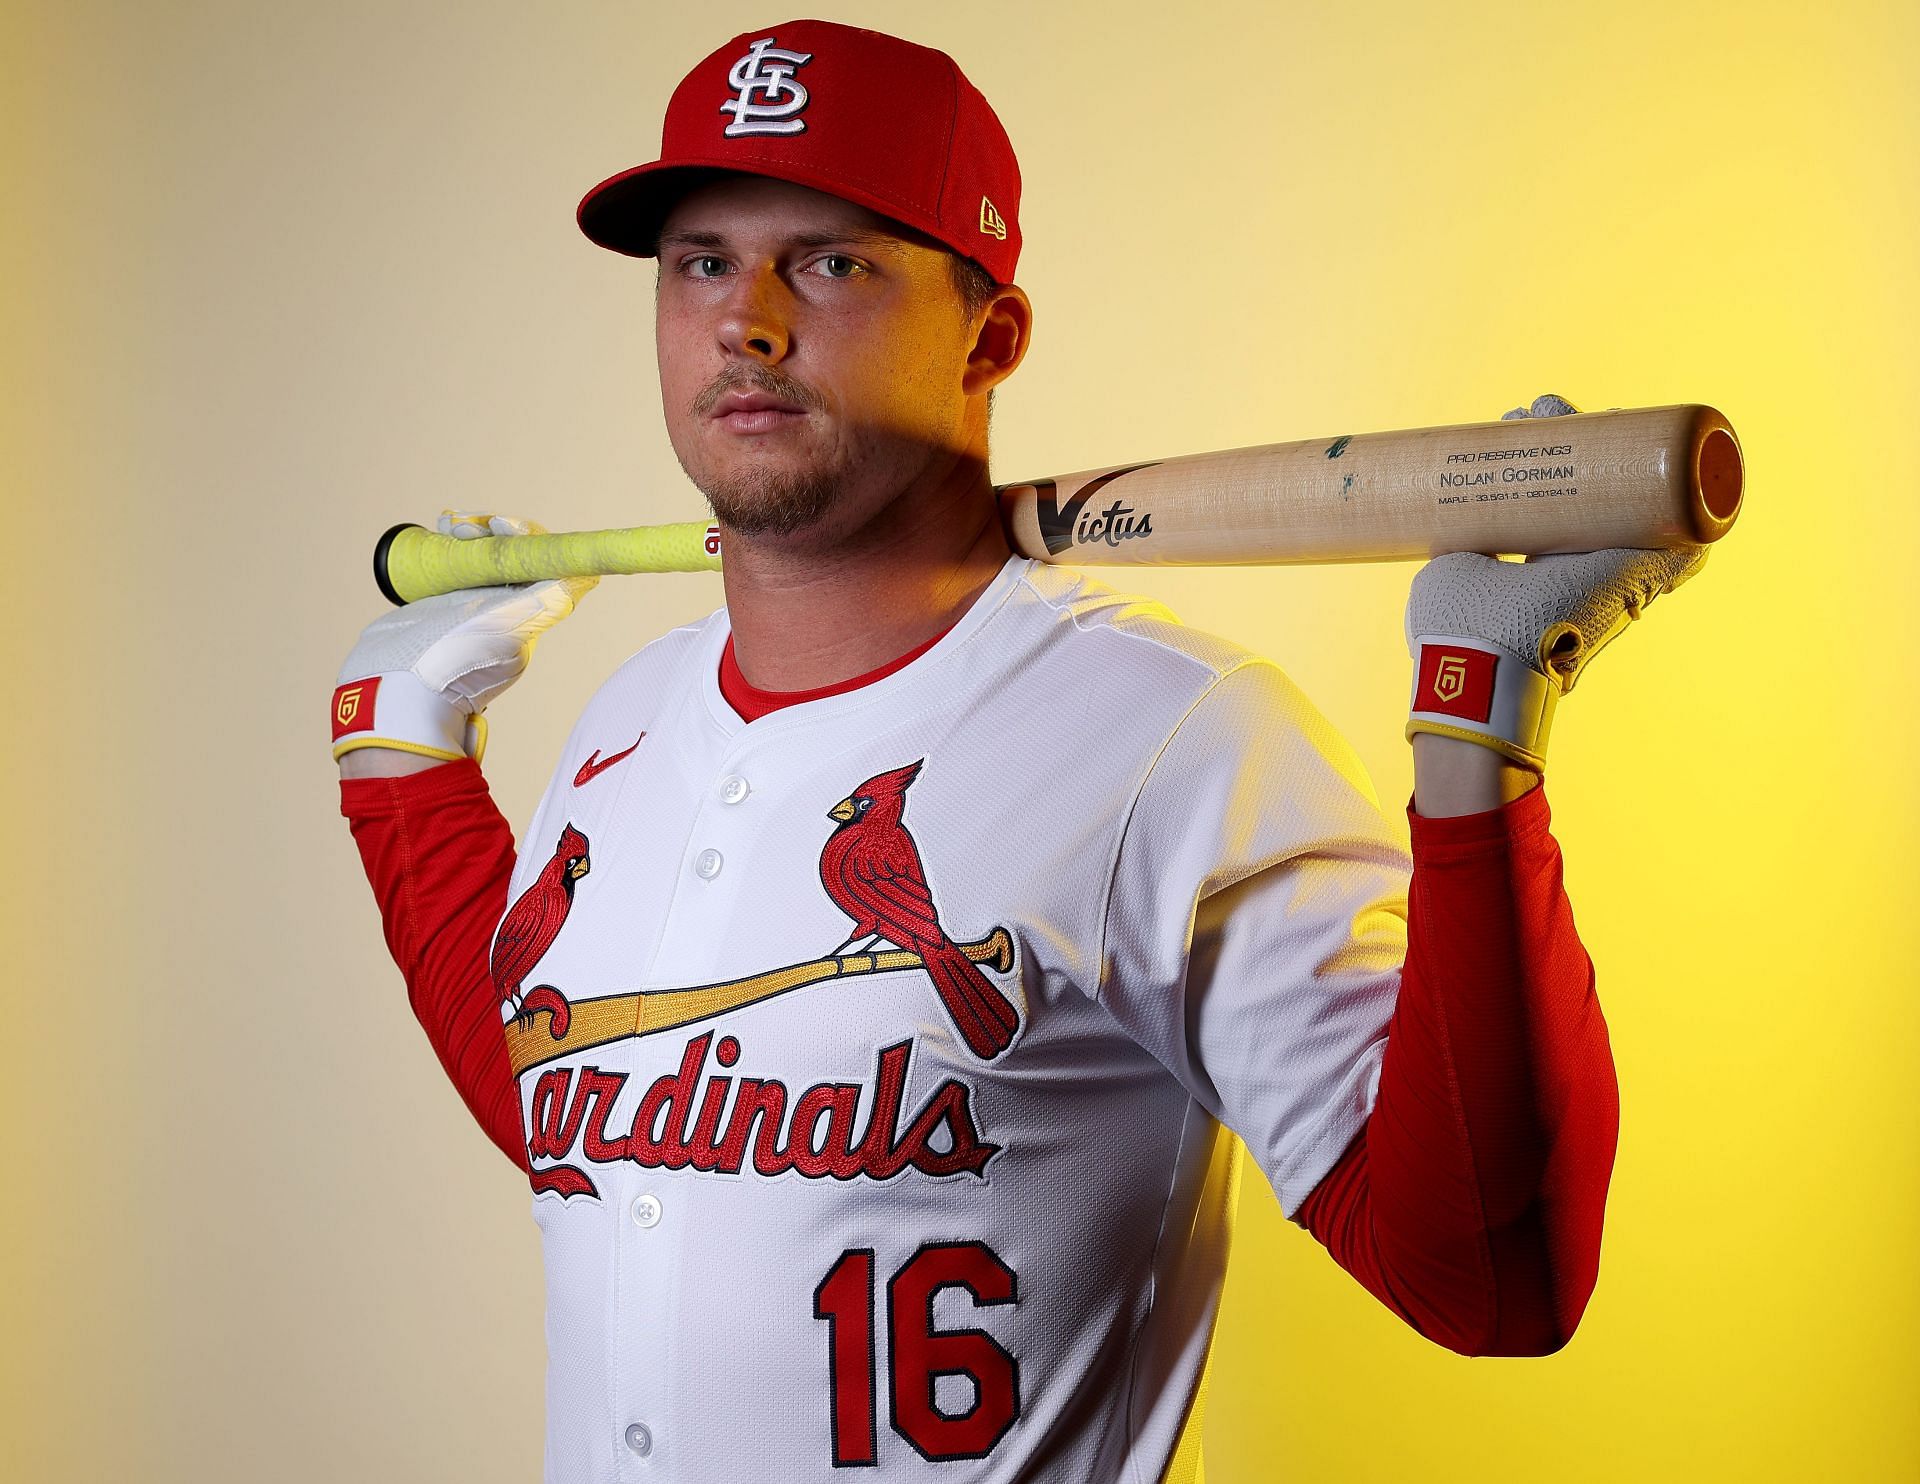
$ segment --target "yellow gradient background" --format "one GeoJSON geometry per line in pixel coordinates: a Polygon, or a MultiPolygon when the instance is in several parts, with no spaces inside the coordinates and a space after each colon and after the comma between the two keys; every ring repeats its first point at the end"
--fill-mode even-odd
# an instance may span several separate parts
{"type": "MultiPolygon", "coordinates": [[[[985,3],[837,5],[827,13],[946,47],[994,101],[1021,151],[1036,347],[996,410],[1000,478],[1252,443],[1488,418],[1550,390],[1590,409],[1707,400],[1732,417],[1750,462],[1749,511],[1700,578],[1607,651],[1559,712],[1548,783],[1581,932],[1597,962],[1624,1094],[1622,1134],[1598,1294],[1572,1346],[1548,1361],[1461,1360],[1401,1329],[1248,1181],[1207,1418],[1210,1480],[1909,1479],[1920,1469],[1914,723],[1920,12],[1907,0],[1722,5],[985,3]]],[[[531,1480],[541,1459],[542,1279],[525,1187],[470,1125],[411,1019],[337,806],[322,717],[339,660],[380,605],[366,567],[378,531],[454,502],[529,513],[560,529],[699,516],[660,427],[650,341],[651,267],[591,249],[570,224],[584,187],[653,153],[663,101],[686,67],[733,32],[786,18],[777,8],[593,3],[13,3],[0,14],[1,474],[10,544],[3,797],[10,1054],[0,1473],[17,1480],[531,1480]]],[[[1358,746],[1391,813],[1410,789],[1400,614],[1412,566],[1147,573],[1135,585],[1278,658],[1358,746]]],[[[717,577],[609,580],[495,710],[489,774],[518,826],[589,690],[641,643],[719,602],[717,577]]],[[[1023,749],[1061,768],[1042,714],[1023,749]]]]}

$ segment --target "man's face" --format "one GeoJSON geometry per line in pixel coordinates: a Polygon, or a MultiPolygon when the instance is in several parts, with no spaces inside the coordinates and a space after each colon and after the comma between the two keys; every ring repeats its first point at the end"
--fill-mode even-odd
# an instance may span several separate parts
{"type": "Polygon", "coordinates": [[[973,336],[944,251],[859,205],[796,184],[733,174],[691,191],[666,218],[659,242],[656,346],[668,433],[681,465],[729,528],[756,535],[841,534],[856,528],[917,482],[941,478],[967,449],[965,373],[973,336]]]}

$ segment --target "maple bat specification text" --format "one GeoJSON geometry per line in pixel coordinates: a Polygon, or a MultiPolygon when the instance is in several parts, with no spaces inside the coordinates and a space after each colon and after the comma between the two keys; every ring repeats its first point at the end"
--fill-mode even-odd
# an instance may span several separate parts
{"type": "MultiPolygon", "coordinates": [[[[1437,478],[1442,493],[1436,496],[1437,505],[1446,505],[1579,496],[1579,486],[1563,482],[1576,478],[1576,465],[1571,462],[1525,464],[1501,461],[1497,468],[1454,467],[1443,470],[1437,478]]],[[[1570,443],[1550,446],[1449,453],[1446,460],[1449,465],[1468,466],[1498,461],[1570,459],[1574,449],[1570,443]]]]}

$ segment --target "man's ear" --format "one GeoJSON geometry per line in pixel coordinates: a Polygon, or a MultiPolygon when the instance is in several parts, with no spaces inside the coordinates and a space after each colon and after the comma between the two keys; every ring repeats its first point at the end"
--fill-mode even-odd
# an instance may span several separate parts
{"type": "Polygon", "coordinates": [[[1024,357],[1030,342],[1032,319],[1031,303],[1024,291],[1013,283],[999,288],[984,310],[969,355],[962,388],[968,396],[989,391],[1012,374],[1024,357]]]}

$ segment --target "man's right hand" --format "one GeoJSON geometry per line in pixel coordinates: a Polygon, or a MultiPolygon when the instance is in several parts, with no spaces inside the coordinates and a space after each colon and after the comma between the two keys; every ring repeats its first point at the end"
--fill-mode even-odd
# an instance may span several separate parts
{"type": "MultiPolygon", "coordinates": [[[[333,754],[347,777],[395,776],[485,752],[484,707],[522,673],[538,637],[567,615],[599,578],[590,576],[518,585],[477,588],[424,599],[383,615],[367,627],[341,669],[332,707],[333,754]]],[[[447,511],[438,519],[440,533],[462,538],[541,533],[541,526],[511,517],[447,511]]]]}

